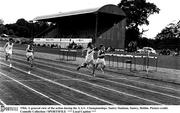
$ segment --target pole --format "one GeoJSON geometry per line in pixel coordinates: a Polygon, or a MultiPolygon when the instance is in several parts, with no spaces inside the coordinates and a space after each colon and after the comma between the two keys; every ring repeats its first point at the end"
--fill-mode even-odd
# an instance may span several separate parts
{"type": "Polygon", "coordinates": [[[29,23],[33,25],[31,25],[30,36],[32,40],[34,37],[34,25],[33,20],[29,21],[29,23]]]}
{"type": "Polygon", "coordinates": [[[92,43],[94,44],[96,39],[97,39],[98,26],[98,13],[95,14],[96,17],[94,18],[96,18],[95,23],[95,37],[93,37],[92,43]]]}
{"type": "Polygon", "coordinates": [[[32,37],[34,40],[34,24],[32,20],[32,37]]]}
{"type": "Polygon", "coordinates": [[[146,67],[147,75],[149,72],[149,52],[148,50],[147,55],[146,67]]]}
{"type": "Polygon", "coordinates": [[[158,57],[157,55],[155,59],[156,61],[156,70],[157,72],[158,62],[158,57]]]}

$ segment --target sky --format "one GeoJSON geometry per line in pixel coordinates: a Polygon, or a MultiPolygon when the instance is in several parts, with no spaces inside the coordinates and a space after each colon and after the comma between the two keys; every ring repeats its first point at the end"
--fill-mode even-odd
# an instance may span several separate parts
{"type": "MultiPolygon", "coordinates": [[[[117,5],[122,0],[0,0],[0,5],[1,3],[0,10],[0,19],[4,19],[4,24],[15,23],[18,19],[23,18],[29,21],[38,16],[53,14],[60,12],[65,12],[77,10],[99,7],[108,4],[113,4],[117,5]]],[[[155,4],[161,9],[159,14],[155,14],[150,16],[148,19],[151,23],[147,26],[143,26],[143,29],[148,30],[148,31],[144,33],[144,36],[151,38],[155,37],[157,33],[161,32],[162,29],[170,23],[175,21],[180,20],[180,13],[178,13],[180,10],[180,0],[146,0],[155,4]]]]}

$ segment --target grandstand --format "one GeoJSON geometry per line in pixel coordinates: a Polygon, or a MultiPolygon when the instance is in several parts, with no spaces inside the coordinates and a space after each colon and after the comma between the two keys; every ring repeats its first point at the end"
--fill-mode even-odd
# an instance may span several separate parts
{"type": "Polygon", "coordinates": [[[33,21],[42,21],[55,23],[55,25],[48,29],[39,34],[36,38],[56,38],[63,39],[65,38],[69,40],[69,44],[71,39],[91,39],[91,40],[97,47],[99,44],[103,44],[107,47],[112,46],[110,47],[117,48],[124,48],[125,33],[125,29],[126,21],[125,14],[118,6],[114,5],[106,5],[101,7],[97,8],[83,10],[68,12],[49,15],[36,17],[33,21]]]}

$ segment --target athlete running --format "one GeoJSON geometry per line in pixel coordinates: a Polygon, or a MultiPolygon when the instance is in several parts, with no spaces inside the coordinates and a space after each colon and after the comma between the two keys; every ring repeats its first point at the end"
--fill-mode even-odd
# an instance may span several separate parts
{"type": "Polygon", "coordinates": [[[11,38],[9,38],[9,41],[5,44],[4,48],[5,54],[5,60],[8,61],[9,60],[10,65],[9,65],[11,69],[12,65],[11,60],[12,60],[13,46],[13,39],[11,38]]]}
{"type": "Polygon", "coordinates": [[[31,42],[26,49],[26,53],[27,61],[30,62],[30,66],[33,67],[34,54],[33,45],[31,42]]]}
{"type": "Polygon", "coordinates": [[[95,66],[95,68],[96,70],[99,65],[102,66],[100,68],[103,73],[104,73],[104,69],[106,65],[105,58],[105,46],[104,45],[100,45],[100,49],[99,49],[97,58],[95,66]]]}
{"type": "Polygon", "coordinates": [[[85,60],[84,61],[81,65],[77,67],[77,71],[78,70],[81,68],[85,68],[90,65],[92,65],[93,70],[92,74],[94,75],[92,76],[95,76],[94,71],[95,67],[94,54],[95,53],[94,50],[92,43],[88,43],[87,48],[82,51],[87,51],[86,54],[85,60]]]}

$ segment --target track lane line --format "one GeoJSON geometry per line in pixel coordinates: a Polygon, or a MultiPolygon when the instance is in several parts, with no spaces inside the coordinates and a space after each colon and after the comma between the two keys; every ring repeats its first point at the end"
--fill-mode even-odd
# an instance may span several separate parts
{"type": "MultiPolygon", "coordinates": [[[[60,86],[71,90],[85,95],[87,96],[95,99],[103,102],[111,105],[116,105],[116,104],[106,100],[100,98],[89,94],[81,91],[67,86],[59,83],[51,80],[37,75],[32,73],[28,74],[31,75],[41,79],[45,81],[48,81],[49,82],[60,86]]],[[[12,66],[12,68],[13,68],[20,71],[24,73],[28,73],[27,74],[29,73],[25,71],[16,67],[12,66]]],[[[0,64],[4,65],[8,67],[10,66],[4,63],[0,62],[0,64]]]]}
{"type": "MultiPolygon", "coordinates": [[[[123,92],[110,88],[106,87],[100,85],[85,81],[81,79],[74,79],[74,80],[84,83],[94,86],[98,88],[98,87],[101,88],[111,91],[113,91],[113,92],[125,95],[137,98],[143,100],[154,103],[159,104],[163,105],[161,104],[163,103],[161,103],[147,99],[139,97],[140,96],[137,96],[123,92]]],[[[61,74],[56,74],[58,73],[50,72],[57,76],[65,77],[71,79],[72,77],[65,76],[61,74]]],[[[38,69],[47,73],[49,73],[49,71],[42,69],[38,68],[38,69]]]]}
{"type": "MultiPolygon", "coordinates": [[[[86,83],[90,85],[105,89],[111,91],[121,94],[136,98],[142,100],[156,104],[163,105],[162,103],[147,99],[134,95],[119,91],[118,91],[114,89],[109,88],[99,85],[84,81],[83,81],[80,79],[75,79],[75,80],[86,83]]],[[[27,65],[14,61],[15,62],[22,65],[27,66],[27,65]]],[[[40,69],[40,68],[38,69],[44,71],[48,73],[50,71],[45,71],[44,69],[40,69]]],[[[66,77],[68,76],[60,75],[67,78],[72,78],[70,77],[66,77]]],[[[49,66],[47,67],[56,68],[56,69],[58,68],[49,66]]],[[[91,77],[93,76],[86,75],[85,76],[91,77]]],[[[73,72],[71,71],[70,71],[71,73],[73,72]]],[[[61,69],[64,70],[66,69],[61,69]]],[[[67,71],[69,71],[68,69],[67,71]]],[[[52,71],[51,73],[53,73],[52,71]]],[[[98,77],[97,79],[99,79],[98,77]]]]}
{"type": "MultiPolygon", "coordinates": [[[[74,79],[74,80],[84,83],[94,86],[98,88],[102,88],[113,92],[125,95],[137,98],[143,100],[154,103],[162,105],[164,104],[155,101],[143,98],[141,98],[141,97],[130,94],[123,92],[110,88],[100,85],[85,81],[82,79],[74,79]]],[[[71,77],[65,76],[61,74],[56,74],[58,73],[50,72],[57,76],[65,77],[71,79],[71,77]]],[[[47,71],[43,69],[39,69],[41,68],[38,69],[48,73],[50,71],[47,71]]]]}
{"type": "Polygon", "coordinates": [[[4,106],[6,106],[6,104],[3,100],[2,102],[2,99],[0,99],[0,103],[4,106]]]}
{"type": "Polygon", "coordinates": [[[4,105],[2,106],[6,106],[5,102],[3,101],[1,100],[3,99],[0,99],[0,103],[4,105]]]}
{"type": "MultiPolygon", "coordinates": [[[[148,89],[140,88],[140,87],[132,86],[132,85],[127,85],[128,84],[118,83],[118,84],[123,85],[130,87],[151,92],[153,93],[158,93],[162,95],[168,96],[174,98],[180,99],[180,97],[174,96],[173,95],[168,95],[169,94],[161,93],[161,92],[153,91],[153,90],[148,90],[148,89]]],[[[117,82],[111,81],[108,80],[110,82],[112,82],[117,84],[117,82]]],[[[85,82],[79,79],[78,81],[85,82]]],[[[84,75],[84,73],[81,73],[81,75],[84,75]]],[[[86,74],[86,76],[92,77],[86,74]]],[[[51,67],[52,68],[51,66],[48,65],[48,67],[51,67]]],[[[55,68],[59,70],[59,68],[55,68]]],[[[64,67],[67,67],[67,66],[64,66],[64,67]]],[[[74,80],[77,80],[77,79],[74,79],[74,80]]],[[[94,84],[91,84],[91,85],[94,85],[94,84]]],[[[61,71],[62,69],[60,69],[61,71]]],[[[65,70],[66,72],[67,70],[65,70]]],[[[72,73],[72,71],[70,71],[72,73]]],[[[129,81],[131,81],[130,79],[129,81]]],[[[137,81],[135,81],[136,83],[137,81]]],[[[47,63],[46,66],[47,66],[47,63]]],[[[153,84],[150,84],[153,85],[153,84]]],[[[170,90],[171,90],[171,87],[170,90]]],[[[39,61],[40,62],[40,61],[39,61]]],[[[54,68],[54,67],[53,67],[54,68]]],[[[64,70],[64,69],[63,69],[64,70]]],[[[69,71],[69,70],[68,70],[69,71]]],[[[78,73],[79,74],[79,73],[78,73]]],[[[99,78],[98,78],[99,79],[99,78]]],[[[100,78],[101,79],[101,78],[100,78]]],[[[105,80],[105,79],[104,79],[105,80]]],[[[107,80],[106,80],[107,81],[107,80]]],[[[133,81],[134,81],[134,80],[133,81]]],[[[86,82],[87,83],[87,82],[86,82]]],[[[142,82],[143,83],[143,82],[142,82]]],[[[89,84],[89,83],[88,83],[89,84]]],[[[147,84],[147,83],[146,83],[147,84]]],[[[165,88],[166,88],[166,87],[165,88]]],[[[168,88],[169,89],[169,88],[168,88]]]]}
{"type": "MultiPolygon", "coordinates": [[[[158,86],[154,84],[147,83],[143,82],[130,79],[117,77],[117,78],[111,75],[107,75],[113,77],[115,79],[120,79],[134,82],[141,84],[140,83],[147,85],[151,85],[152,86],[161,88],[169,90],[176,91],[180,92],[180,90],[178,90],[168,87],[158,86]]],[[[50,63],[51,62],[46,63],[47,66],[49,64],[47,63],[54,65],[59,66],[59,65],[50,63]]],[[[38,62],[43,62],[43,60],[38,58],[38,60],[37,58],[38,62]]],[[[63,65],[61,65],[63,67],[70,68],[70,67],[63,65]]],[[[18,56],[18,55],[16,56],[21,57],[23,56],[18,56]]],[[[52,61],[53,61],[53,60],[52,59],[52,61]]]]}
{"type": "MultiPolygon", "coordinates": [[[[157,87],[169,90],[176,91],[180,92],[180,90],[172,89],[174,88],[160,86],[153,84],[143,82],[130,79],[117,77],[117,78],[114,77],[115,76],[107,75],[110,76],[116,79],[118,79],[130,81],[135,82],[140,84],[141,83],[145,85],[150,85],[154,87],[157,87]]],[[[39,61],[37,62],[41,62],[44,60],[37,58],[39,61]]],[[[53,64],[49,62],[48,63],[50,64],[58,66],[57,64],[53,64]]],[[[69,68],[70,67],[66,66],[62,65],[64,66],[60,65],[63,67],[69,68]]],[[[19,55],[15,54],[17,55],[16,56],[21,57],[23,56],[19,55]]],[[[54,61],[53,59],[52,61],[54,61]]],[[[47,65],[47,63],[45,64],[47,65]]]]}
{"type": "MultiPolygon", "coordinates": [[[[174,98],[180,99],[180,97],[176,96],[163,93],[159,92],[160,91],[155,91],[148,89],[143,88],[136,86],[130,85],[123,83],[121,83],[114,81],[101,78],[97,78],[96,76],[97,79],[110,82],[113,83],[126,86],[134,88],[141,90],[152,92],[152,93],[156,93],[167,96],[174,98]]],[[[130,81],[138,83],[141,83],[147,85],[151,85],[152,86],[161,88],[169,90],[176,91],[180,92],[180,90],[176,90],[171,88],[163,87],[152,84],[148,84],[143,82],[139,82],[134,80],[130,80],[126,78],[118,78],[120,77],[116,78],[115,77],[111,79],[118,79],[130,81]]],[[[73,71],[72,71],[65,69],[53,67],[54,68],[58,70],[69,71],[67,72],[74,73],[73,71]]],[[[81,75],[83,75],[89,77],[93,77],[87,74],[81,73],[81,75]]],[[[45,66],[49,67],[53,68],[51,67],[53,66],[50,66],[46,64],[45,65],[45,66]]],[[[61,66],[63,67],[70,68],[66,66],[65,66],[61,66]]],[[[75,73],[78,73],[79,75],[79,72],[75,72],[75,73]]],[[[41,65],[43,64],[39,64],[37,65],[41,65]]],[[[20,60],[19,58],[18,60],[20,60]]],[[[39,62],[41,62],[40,60],[39,62]]],[[[56,65],[55,63],[54,65],[56,65]]]]}
{"type": "MultiPolygon", "coordinates": [[[[156,91],[151,90],[143,88],[141,88],[139,87],[126,84],[113,81],[100,78],[96,78],[104,81],[106,81],[120,85],[122,85],[128,87],[135,88],[140,90],[147,91],[152,93],[159,94],[173,98],[180,99],[180,97],[176,96],[163,93],[156,91]]],[[[82,79],[73,79],[75,80],[89,84],[94,86],[103,88],[109,90],[119,93],[126,95],[131,96],[142,99],[147,101],[155,103],[154,102],[157,104],[158,103],[158,104],[162,104],[163,103],[159,103],[158,102],[147,99],[143,98],[133,95],[122,92],[120,92],[116,90],[110,88],[104,87],[100,85],[95,84],[81,80],[82,79]]],[[[48,67],[54,68],[58,70],[62,70],[67,71],[72,73],[72,71],[64,69],[60,69],[55,67],[50,66],[46,64],[44,64],[48,67]]],[[[92,77],[88,75],[83,73],[79,73],[82,75],[90,77],[92,77]]],[[[67,78],[72,79],[72,77],[68,77],[63,75],[60,75],[67,78]]],[[[43,71],[43,69],[40,69],[39,67],[39,69],[43,71]]],[[[37,65],[41,65],[43,64],[39,64],[37,65]]],[[[19,58],[18,60],[20,60],[19,58]]],[[[64,67],[66,67],[65,65],[64,67]]],[[[46,72],[48,72],[47,70],[46,72]]]]}
{"type": "MultiPolygon", "coordinates": [[[[142,100],[148,101],[154,103],[162,105],[163,104],[152,100],[147,99],[134,95],[119,91],[109,88],[99,85],[84,81],[80,79],[75,79],[78,81],[86,83],[97,87],[104,88],[104,89],[112,91],[118,93],[133,97],[138,98],[142,100]]],[[[131,87],[138,89],[142,90],[142,89],[138,87],[136,88],[136,86],[133,86],[121,83],[115,82],[113,81],[100,78],[98,78],[96,77],[95,79],[109,82],[117,84],[126,86],[131,87]]],[[[78,72],[74,72],[69,70],[63,69],[61,69],[47,65],[44,65],[51,68],[54,68],[58,70],[61,70],[72,73],[76,73],[82,75],[92,78],[92,76],[90,76],[90,75],[78,72]]],[[[43,69],[39,69],[41,68],[38,69],[43,71],[50,72],[43,69]]],[[[73,77],[69,77],[62,75],[60,75],[67,78],[71,78],[73,77]]],[[[23,64],[15,61],[14,61],[15,62],[21,64],[23,64]]],[[[144,89],[147,91],[148,91],[148,89],[144,89]]],[[[27,66],[25,64],[22,65],[27,66]]],[[[43,64],[39,64],[37,65],[41,65],[43,64]]],[[[52,72],[52,73],[56,74],[53,72],[52,72]]],[[[153,92],[152,90],[153,94],[155,91],[153,92]]],[[[179,98],[180,100],[180,97],[178,97],[179,98]]],[[[156,93],[158,93],[157,91],[156,93]]]]}
{"type": "Polygon", "coordinates": [[[1,72],[0,73],[0,74],[14,81],[19,84],[32,91],[50,100],[54,102],[59,105],[63,105],[63,104],[57,101],[42,93],[26,85],[11,77],[10,77],[7,75],[1,72]]]}

